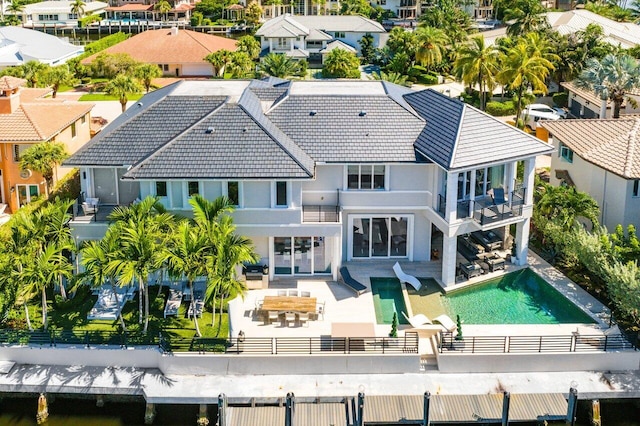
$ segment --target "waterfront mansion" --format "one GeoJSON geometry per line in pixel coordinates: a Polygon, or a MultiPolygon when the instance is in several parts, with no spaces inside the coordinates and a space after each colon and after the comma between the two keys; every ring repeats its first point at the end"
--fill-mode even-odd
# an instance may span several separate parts
{"type": "Polygon", "coordinates": [[[456,282],[459,235],[492,230],[506,242],[513,240],[513,262],[526,264],[536,156],[550,153],[553,147],[464,103],[432,90],[415,91],[383,81],[289,81],[271,78],[264,80],[181,81],[146,95],[66,161],[65,165],[79,167],[86,212],[79,211],[71,224],[78,241],[100,238],[107,228],[106,218],[113,206],[126,205],[153,194],[168,210],[189,216],[189,197],[198,193],[211,200],[224,194],[238,206],[233,214],[239,233],[251,238],[269,271],[269,277],[327,275],[336,279],[342,261],[376,262],[379,258],[412,261],[442,260],[441,285],[448,286],[456,282]]]}

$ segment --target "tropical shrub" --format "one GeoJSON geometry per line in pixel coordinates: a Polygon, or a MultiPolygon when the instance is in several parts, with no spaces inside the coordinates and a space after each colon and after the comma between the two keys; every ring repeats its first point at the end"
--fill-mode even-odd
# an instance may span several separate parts
{"type": "Polygon", "coordinates": [[[511,115],[515,114],[515,104],[511,101],[501,102],[495,101],[487,102],[486,108],[486,112],[491,115],[496,116],[504,116],[511,115]]]}
{"type": "Polygon", "coordinates": [[[568,94],[565,92],[558,92],[560,93],[555,93],[552,97],[554,104],[555,104],[560,107],[568,107],[568,94]]]}

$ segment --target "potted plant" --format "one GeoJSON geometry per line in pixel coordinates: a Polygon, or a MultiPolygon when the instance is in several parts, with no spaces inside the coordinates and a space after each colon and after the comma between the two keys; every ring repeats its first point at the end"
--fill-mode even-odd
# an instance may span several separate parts
{"type": "Polygon", "coordinates": [[[394,312],[391,325],[391,330],[389,334],[389,337],[393,338],[397,338],[397,331],[398,323],[397,314],[398,313],[394,312]]]}

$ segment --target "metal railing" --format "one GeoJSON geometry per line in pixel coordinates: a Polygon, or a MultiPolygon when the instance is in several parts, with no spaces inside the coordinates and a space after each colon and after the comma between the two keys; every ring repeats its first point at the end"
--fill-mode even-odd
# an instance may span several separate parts
{"type": "Polygon", "coordinates": [[[339,214],[340,209],[339,206],[323,205],[302,205],[302,218],[303,222],[313,222],[317,223],[326,222],[332,222],[336,223],[339,222],[340,215],[339,214]]]}
{"type": "MultiPolygon", "coordinates": [[[[518,185],[516,189],[509,193],[509,202],[504,204],[498,204],[482,202],[487,198],[472,200],[459,200],[456,204],[456,219],[464,219],[470,217],[469,210],[470,204],[473,203],[473,213],[471,217],[482,225],[488,224],[508,219],[514,217],[518,217],[522,215],[523,207],[525,203],[526,189],[518,185]]],[[[438,213],[441,217],[445,217],[446,213],[446,196],[442,194],[438,194],[438,204],[437,209],[438,213]]]]}
{"type": "Polygon", "coordinates": [[[404,337],[396,338],[357,337],[344,338],[324,337],[277,337],[243,337],[230,339],[220,338],[187,338],[174,336],[164,333],[157,334],[125,333],[102,331],[68,331],[64,330],[36,331],[4,329],[0,331],[0,346],[44,346],[55,347],[59,345],[74,345],[88,348],[103,345],[119,346],[123,348],[141,346],[156,346],[166,353],[183,352],[241,354],[334,354],[338,353],[343,354],[364,353],[369,354],[418,353],[418,337],[416,333],[407,332],[404,337]]]}
{"type": "Polygon", "coordinates": [[[454,352],[459,353],[545,353],[572,352],[597,352],[620,351],[635,351],[639,349],[623,335],[581,335],[577,334],[567,335],[535,336],[475,336],[459,339],[452,333],[443,333],[439,348],[440,353],[454,352]]]}

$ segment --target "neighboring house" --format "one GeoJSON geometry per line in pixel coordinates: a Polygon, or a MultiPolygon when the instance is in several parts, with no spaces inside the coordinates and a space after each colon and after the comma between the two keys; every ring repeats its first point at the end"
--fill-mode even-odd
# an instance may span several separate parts
{"type": "MultiPolygon", "coordinates": [[[[44,194],[45,187],[42,175],[34,171],[20,169],[20,156],[27,149],[35,144],[55,141],[65,143],[68,153],[73,153],[90,139],[90,114],[93,104],[84,102],[66,101],[58,99],[42,98],[50,93],[51,89],[31,89],[22,87],[27,82],[21,79],[7,76],[0,78],[0,202],[8,205],[13,213],[21,206],[30,202],[33,197],[44,194]]],[[[60,167],[53,176],[59,178],[72,169],[60,167]]]]}
{"type": "MultiPolygon", "coordinates": [[[[603,40],[609,43],[613,46],[625,49],[634,47],[640,43],[640,26],[630,22],[617,22],[589,11],[582,9],[576,9],[563,12],[549,12],[546,14],[547,20],[552,29],[557,30],[561,35],[574,34],[579,31],[584,31],[589,24],[596,24],[602,27],[604,35],[603,40]]],[[[502,37],[506,37],[506,26],[499,29],[488,31],[482,33],[487,43],[494,44],[496,39],[502,37]]]]}
{"type": "MultiPolygon", "coordinates": [[[[47,1],[25,5],[22,14],[23,24],[27,26],[39,27],[46,26],[53,27],[54,25],[61,26],[77,26],[79,17],[72,10],[73,1],[61,0],[47,1]]],[[[104,14],[109,4],[98,1],[87,1],[84,6],[84,16],[93,14],[100,15],[104,14]]]]}
{"type": "Polygon", "coordinates": [[[40,31],[14,26],[0,27],[0,70],[10,66],[19,66],[29,61],[34,60],[54,66],[62,63],[83,53],[84,48],[79,46],[75,46],[54,36],[46,34],[40,31]]]}
{"type": "Polygon", "coordinates": [[[551,165],[551,183],[555,185],[564,184],[574,186],[579,190],[588,193],[597,201],[601,210],[601,222],[609,231],[613,231],[618,224],[625,226],[631,223],[640,229],[640,117],[600,120],[560,120],[552,122],[542,122],[542,126],[548,130],[553,139],[553,145],[557,152],[553,155],[551,165]]]}
{"type": "MultiPolygon", "coordinates": [[[[572,82],[565,82],[560,85],[568,92],[568,101],[569,113],[575,118],[593,119],[602,118],[613,118],[613,102],[606,100],[603,101],[599,95],[592,91],[578,88],[572,82]]],[[[640,114],[640,105],[638,105],[635,107],[629,102],[625,101],[620,110],[620,115],[636,114],[640,114]]],[[[635,99],[638,104],[640,103],[640,92],[631,92],[628,96],[635,99]]]]}
{"type": "MultiPolygon", "coordinates": [[[[123,20],[128,21],[160,21],[166,18],[159,12],[154,7],[158,0],[117,0],[111,2],[111,6],[106,9],[108,18],[117,21],[123,20]]],[[[177,22],[189,22],[192,12],[198,0],[169,0],[171,8],[166,15],[167,20],[177,22]]]]}
{"type": "Polygon", "coordinates": [[[296,58],[303,58],[320,59],[319,57],[332,41],[339,41],[360,52],[360,39],[367,34],[373,36],[373,47],[380,48],[385,45],[388,35],[383,27],[377,22],[359,15],[321,16],[296,16],[285,14],[266,21],[256,32],[256,36],[260,37],[263,53],[283,53],[296,58]]]}
{"type": "Polygon", "coordinates": [[[236,40],[193,31],[180,29],[174,27],[169,29],[153,30],[147,30],[89,57],[82,60],[82,64],[87,65],[91,64],[98,55],[105,53],[110,54],[125,53],[131,56],[135,60],[146,63],[156,64],[162,69],[165,76],[213,76],[213,66],[203,59],[211,53],[224,49],[232,51],[236,51],[236,40]]]}
{"type": "Polygon", "coordinates": [[[374,262],[381,259],[428,261],[434,248],[442,253],[442,283],[455,284],[457,260],[457,236],[478,230],[496,230],[499,234],[515,224],[517,262],[525,265],[533,197],[535,156],[553,151],[549,145],[458,100],[430,90],[418,92],[382,81],[287,81],[272,78],[260,81],[182,81],[148,94],[64,163],[81,169],[81,187],[86,196],[100,199],[97,215],[72,220],[73,234],[80,240],[100,238],[107,229],[106,215],[115,205],[126,205],[152,194],[168,209],[187,216],[190,211],[189,198],[197,193],[211,200],[225,194],[238,206],[233,214],[238,232],[251,238],[271,276],[336,276],[341,262],[355,260],[374,262]],[[497,207],[488,195],[495,188],[503,188],[507,201],[497,207]]]}

